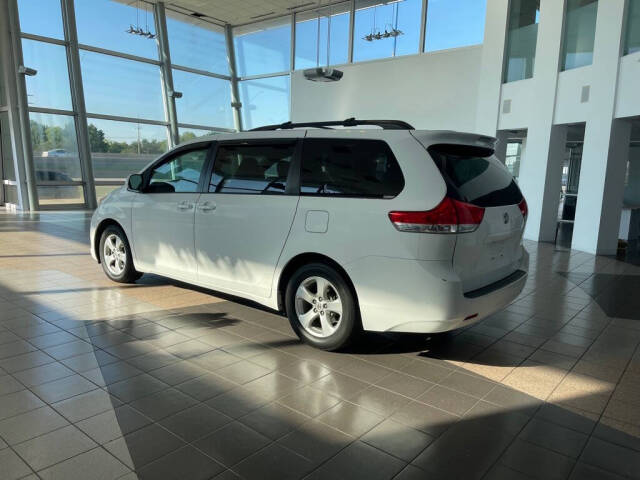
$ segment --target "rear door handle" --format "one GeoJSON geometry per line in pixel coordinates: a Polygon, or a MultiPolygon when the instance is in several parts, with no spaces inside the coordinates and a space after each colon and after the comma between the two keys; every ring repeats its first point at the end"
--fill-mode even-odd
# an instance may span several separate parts
{"type": "Polygon", "coordinates": [[[213,203],[208,201],[206,201],[198,205],[198,209],[202,211],[208,211],[215,210],[216,208],[216,204],[213,203]]]}
{"type": "Polygon", "coordinates": [[[188,210],[192,209],[194,205],[192,203],[185,201],[181,201],[183,202],[178,203],[177,208],[180,210],[188,210]]]}

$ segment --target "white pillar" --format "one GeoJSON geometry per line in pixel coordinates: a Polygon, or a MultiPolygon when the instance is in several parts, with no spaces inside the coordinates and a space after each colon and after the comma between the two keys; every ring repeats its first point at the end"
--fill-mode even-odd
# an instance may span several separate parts
{"type": "Polygon", "coordinates": [[[507,24],[509,0],[487,0],[484,40],[482,50],[482,69],[478,81],[478,95],[476,119],[476,132],[494,137],[498,125],[500,98],[507,24]]]}
{"type": "Polygon", "coordinates": [[[592,72],[590,111],[586,126],[575,221],[572,244],[572,248],[596,254],[615,254],[617,247],[617,238],[624,188],[624,178],[629,149],[630,123],[620,120],[614,121],[617,79],[622,45],[622,37],[625,6],[625,0],[608,0],[599,2],[596,26],[592,72]]]}
{"type": "Polygon", "coordinates": [[[538,241],[550,241],[554,239],[561,182],[561,166],[566,140],[566,128],[561,126],[553,126],[553,122],[560,57],[560,49],[564,19],[564,2],[557,0],[541,0],[539,28],[537,39],[534,75],[532,79],[532,88],[536,99],[535,108],[530,113],[530,120],[528,126],[526,156],[521,161],[519,184],[529,206],[529,217],[524,235],[525,238],[538,241]]]}
{"type": "Polygon", "coordinates": [[[509,131],[499,131],[496,133],[497,141],[495,151],[496,157],[503,163],[505,163],[507,146],[509,138],[509,131]]]}

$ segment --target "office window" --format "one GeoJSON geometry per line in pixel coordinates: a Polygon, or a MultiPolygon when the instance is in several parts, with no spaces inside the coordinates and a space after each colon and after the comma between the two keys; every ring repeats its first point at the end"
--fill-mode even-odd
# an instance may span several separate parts
{"type": "Polygon", "coordinates": [[[56,182],[61,183],[77,181],[81,180],[81,174],[74,117],[65,115],[58,115],[30,112],[30,119],[31,141],[37,182],[56,182]]]}
{"type": "Polygon", "coordinates": [[[592,64],[595,34],[598,5],[598,0],[567,0],[564,28],[563,55],[562,71],[584,66],[592,64]]]}
{"type": "Polygon", "coordinates": [[[36,69],[38,73],[34,76],[25,76],[27,91],[27,100],[29,106],[59,109],[64,110],[72,110],[72,106],[67,61],[66,50],[64,46],[26,39],[22,40],[24,62],[25,66],[36,69]]]}
{"type": "Polygon", "coordinates": [[[249,129],[264,125],[282,123],[289,120],[289,111],[290,79],[289,75],[244,81],[239,83],[240,94],[242,105],[242,120],[244,129],[249,129]]]}
{"type": "Polygon", "coordinates": [[[354,29],[354,61],[362,61],[417,53],[419,46],[422,0],[402,0],[385,4],[375,0],[356,0],[356,7],[354,29]]]}
{"type": "Polygon", "coordinates": [[[540,0],[511,0],[510,7],[504,78],[504,82],[509,82],[533,77],[540,7],[540,0]]]}
{"type": "Polygon", "coordinates": [[[486,9],[486,0],[429,0],[427,7],[427,17],[425,43],[425,51],[433,51],[479,44],[483,44],[486,9]]]}
{"type": "Polygon", "coordinates": [[[80,55],[86,106],[87,112],[135,118],[158,120],[164,121],[164,108],[162,96],[159,66],[101,54],[81,50],[80,55]]]}
{"type": "Polygon", "coordinates": [[[230,81],[221,79],[173,69],[174,88],[183,94],[182,98],[175,99],[178,118],[181,123],[200,125],[208,125],[227,128],[233,128],[233,119],[231,103],[230,81]]]}
{"type": "Polygon", "coordinates": [[[283,144],[253,145],[219,145],[209,188],[209,193],[264,194],[285,194],[290,163],[293,157],[295,149],[295,142],[283,144]]]}
{"type": "Polygon", "coordinates": [[[138,34],[126,33],[130,27],[139,28],[145,33],[156,34],[152,5],[143,1],[131,2],[123,2],[112,0],[75,0],[76,23],[79,43],[144,57],[158,59],[157,39],[138,34]]]}
{"type": "Polygon", "coordinates": [[[179,154],[171,160],[160,165],[152,171],[149,183],[147,190],[151,193],[188,193],[197,192],[199,181],[209,148],[203,148],[179,154]]]}
{"type": "Polygon", "coordinates": [[[302,69],[314,67],[347,63],[348,59],[350,2],[339,4],[308,12],[304,12],[296,15],[295,56],[295,69],[302,69]]]}
{"type": "Polygon", "coordinates": [[[224,28],[194,17],[181,14],[170,10],[166,10],[168,37],[171,55],[171,60],[173,64],[216,73],[228,75],[229,73],[225,40],[224,28]]]}
{"type": "Polygon", "coordinates": [[[124,179],[130,174],[139,172],[156,158],[167,151],[167,127],[163,126],[88,118],[88,129],[92,163],[95,178],[104,181],[119,181],[124,179]]]}
{"type": "Polygon", "coordinates": [[[640,51],[640,0],[629,0],[627,12],[627,23],[625,44],[624,55],[640,51]]]}
{"type": "Polygon", "coordinates": [[[63,24],[62,20],[61,3],[59,0],[18,0],[18,12],[20,23],[20,30],[25,33],[60,39],[64,38],[63,24]]]}
{"type": "Polygon", "coordinates": [[[396,196],[404,188],[404,179],[396,159],[386,143],[378,140],[305,139],[304,144],[300,183],[302,194],[332,195],[383,198],[396,196]]]}
{"type": "Polygon", "coordinates": [[[239,76],[246,76],[286,71],[290,70],[291,28],[291,18],[289,16],[234,28],[233,31],[236,61],[239,76]]]}

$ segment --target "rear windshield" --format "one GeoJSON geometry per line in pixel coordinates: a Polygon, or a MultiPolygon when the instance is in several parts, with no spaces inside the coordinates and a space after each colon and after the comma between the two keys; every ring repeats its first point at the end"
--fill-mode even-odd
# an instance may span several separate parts
{"type": "Polygon", "coordinates": [[[428,151],[443,175],[448,186],[449,194],[462,201],[482,207],[490,207],[517,204],[523,199],[522,195],[512,176],[505,166],[494,156],[492,149],[469,146],[449,144],[441,144],[429,146],[428,151]]]}

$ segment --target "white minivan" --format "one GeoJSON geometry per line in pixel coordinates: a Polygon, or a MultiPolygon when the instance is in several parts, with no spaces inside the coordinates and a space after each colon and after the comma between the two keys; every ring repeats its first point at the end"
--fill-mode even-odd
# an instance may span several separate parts
{"type": "Polygon", "coordinates": [[[133,282],[146,271],[247,299],[286,313],[298,337],[317,347],[331,351],[345,346],[357,331],[437,333],[463,327],[492,314],[515,300],[526,282],[529,258],[521,243],[528,207],[514,179],[494,154],[495,138],[458,132],[416,130],[403,121],[352,120],[268,126],[253,131],[202,138],[178,146],[127,180],[126,185],[106,196],[91,218],[91,252],[112,281],[133,282]]]}

